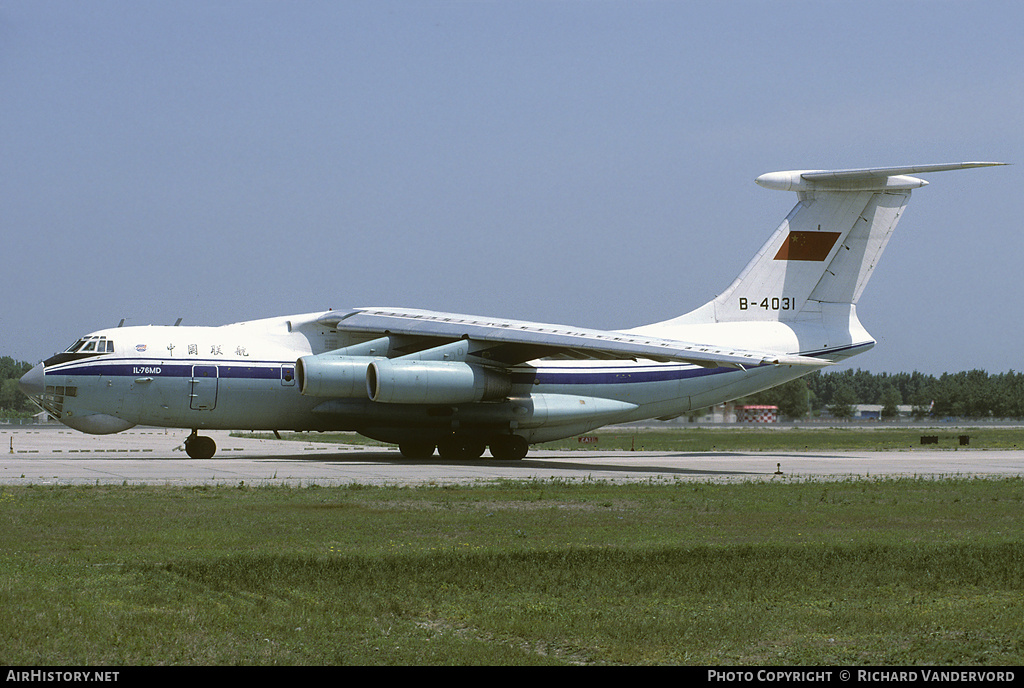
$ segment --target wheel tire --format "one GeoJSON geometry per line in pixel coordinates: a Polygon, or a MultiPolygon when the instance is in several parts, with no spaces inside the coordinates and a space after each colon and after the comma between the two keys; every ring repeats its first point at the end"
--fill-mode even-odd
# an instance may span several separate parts
{"type": "Polygon", "coordinates": [[[210,437],[194,435],[186,439],[185,444],[185,450],[190,458],[204,460],[212,458],[216,452],[216,442],[210,437]]]}
{"type": "Polygon", "coordinates": [[[527,456],[529,449],[529,445],[525,438],[517,435],[509,435],[496,438],[490,444],[491,456],[498,460],[522,460],[527,456]]]}
{"type": "Polygon", "coordinates": [[[462,445],[462,449],[465,460],[475,460],[481,458],[488,447],[484,441],[476,439],[464,439],[462,445]]]}
{"type": "Polygon", "coordinates": [[[424,460],[433,456],[435,450],[435,446],[432,442],[423,440],[413,440],[399,443],[399,449],[404,458],[415,460],[424,460]]]}
{"type": "Polygon", "coordinates": [[[458,436],[453,436],[443,440],[438,443],[438,451],[441,457],[447,460],[451,460],[462,461],[479,459],[483,454],[487,447],[485,442],[477,439],[458,436]]]}
{"type": "Polygon", "coordinates": [[[437,444],[437,451],[441,458],[447,460],[462,460],[462,449],[460,444],[455,437],[449,437],[444,439],[437,444]]]}

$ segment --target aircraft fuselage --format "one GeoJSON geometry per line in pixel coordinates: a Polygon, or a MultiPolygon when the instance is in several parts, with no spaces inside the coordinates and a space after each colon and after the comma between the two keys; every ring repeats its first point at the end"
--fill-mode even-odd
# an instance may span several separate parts
{"type": "Polygon", "coordinates": [[[66,352],[47,359],[34,397],[61,422],[82,432],[102,434],[121,431],[136,425],[205,429],[314,431],[350,430],[393,443],[426,432],[441,437],[454,431],[476,433],[482,437],[495,433],[517,432],[532,443],[572,436],[599,426],[647,418],[677,415],[756,391],[809,372],[803,369],[771,366],[750,370],[648,361],[538,360],[509,368],[510,390],[500,400],[471,403],[383,403],[371,400],[362,380],[349,398],[302,395],[295,368],[299,358],[340,349],[359,342],[350,335],[318,326],[318,313],[213,327],[156,326],[111,328],[91,334],[66,352]],[[104,351],[81,351],[90,342],[103,342],[104,351]]]}

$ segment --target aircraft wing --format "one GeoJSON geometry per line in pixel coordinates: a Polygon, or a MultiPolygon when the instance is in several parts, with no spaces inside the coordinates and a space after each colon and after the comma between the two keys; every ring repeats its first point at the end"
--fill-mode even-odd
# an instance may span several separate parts
{"type": "Polygon", "coordinates": [[[511,365],[541,358],[645,359],[663,362],[683,362],[711,368],[718,367],[750,368],[762,365],[791,365],[817,367],[829,365],[829,361],[810,357],[725,348],[719,346],[627,334],[621,332],[412,309],[390,308],[360,308],[344,311],[329,311],[317,319],[318,324],[342,331],[404,336],[432,341],[465,339],[490,346],[483,356],[497,362],[511,365]]]}

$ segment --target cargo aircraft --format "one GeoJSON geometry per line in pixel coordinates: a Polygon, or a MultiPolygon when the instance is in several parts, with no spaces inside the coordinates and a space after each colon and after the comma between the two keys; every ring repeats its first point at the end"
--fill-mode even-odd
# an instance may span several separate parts
{"type": "Polygon", "coordinates": [[[488,450],[496,460],[522,460],[530,445],[578,435],[602,426],[653,418],[666,419],[764,390],[870,349],[875,343],[858,319],[855,306],[914,189],[928,183],[910,175],[1005,164],[966,162],[871,169],[774,172],[755,179],[764,188],[797,192],[798,203],[736,279],[715,298],[692,311],[666,321],[615,331],[394,307],[364,307],[256,320],[220,326],[122,326],[93,332],[32,369],[19,381],[23,391],[57,420],[79,431],[96,434],[117,433],[138,424],[192,429],[184,446],[190,458],[212,458],[217,446],[203,429],[326,431],[343,429],[398,446],[405,458],[426,459],[436,451],[445,459],[478,459],[488,450]]]}

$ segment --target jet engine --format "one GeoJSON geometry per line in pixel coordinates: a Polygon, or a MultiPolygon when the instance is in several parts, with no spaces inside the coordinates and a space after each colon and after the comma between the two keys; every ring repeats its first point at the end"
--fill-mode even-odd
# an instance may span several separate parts
{"type": "Polygon", "coordinates": [[[296,376],[301,394],[309,396],[343,398],[364,397],[366,393],[367,366],[373,358],[364,356],[335,356],[314,355],[298,358],[296,365],[296,376]]]}
{"type": "Polygon", "coordinates": [[[366,390],[371,400],[383,403],[416,404],[457,404],[504,399],[511,392],[511,382],[508,376],[483,367],[455,361],[376,359],[371,362],[366,370],[366,390]]]}

